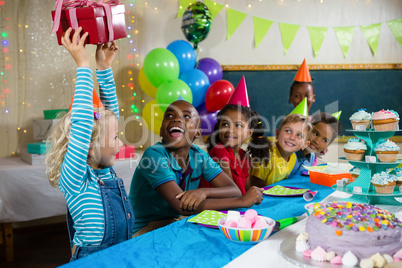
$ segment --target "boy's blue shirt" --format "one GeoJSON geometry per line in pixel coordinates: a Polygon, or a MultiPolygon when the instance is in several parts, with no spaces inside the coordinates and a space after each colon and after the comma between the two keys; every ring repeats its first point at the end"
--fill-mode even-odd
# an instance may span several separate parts
{"type": "Polygon", "coordinates": [[[312,166],[316,158],[314,153],[310,153],[307,157],[303,154],[302,150],[300,150],[296,152],[296,162],[293,169],[290,174],[289,177],[291,176],[298,175],[302,175],[302,173],[308,173],[307,169],[302,166],[312,166]]]}
{"type": "Polygon", "coordinates": [[[192,145],[189,152],[189,166],[183,175],[182,169],[169,151],[165,149],[162,143],[158,143],[146,149],[134,173],[131,184],[129,197],[134,213],[136,219],[133,230],[135,232],[144,227],[151,221],[161,220],[180,216],[158,193],[155,189],[159,186],[170,181],[175,181],[184,191],[197,189],[200,181],[201,176],[208,182],[215,178],[222,170],[219,165],[210,158],[210,156],[197,145],[192,145]]]}

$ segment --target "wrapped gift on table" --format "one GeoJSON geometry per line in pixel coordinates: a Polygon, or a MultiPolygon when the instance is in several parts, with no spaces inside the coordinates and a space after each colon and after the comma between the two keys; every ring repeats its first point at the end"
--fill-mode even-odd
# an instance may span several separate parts
{"type": "Polygon", "coordinates": [[[31,154],[36,154],[41,155],[45,153],[47,148],[46,142],[40,142],[36,143],[28,143],[27,146],[27,152],[31,154]]]}
{"type": "MultiPolygon", "coordinates": [[[[81,35],[87,31],[90,35],[87,37],[86,44],[99,44],[127,37],[125,21],[125,8],[123,4],[118,4],[119,0],[111,0],[105,3],[103,0],[99,0],[99,2],[85,0],[56,0],[56,10],[51,12],[52,14],[53,24],[52,33],[56,32],[59,45],[62,45],[61,38],[64,32],[71,26],[75,31],[80,25],[83,29],[81,35]]],[[[72,31],[71,36],[72,37],[74,31],[72,31]]]]}

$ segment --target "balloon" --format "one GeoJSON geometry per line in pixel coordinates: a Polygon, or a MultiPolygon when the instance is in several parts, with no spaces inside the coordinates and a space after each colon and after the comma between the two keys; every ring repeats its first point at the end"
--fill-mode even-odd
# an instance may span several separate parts
{"type": "Polygon", "coordinates": [[[185,36],[188,41],[194,44],[194,48],[196,49],[199,42],[203,41],[207,36],[209,32],[212,20],[211,13],[207,6],[200,2],[196,2],[189,6],[185,11],[183,15],[182,23],[181,27],[183,32],[185,36]]]}
{"type": "Polygon", "coordinates": [[[202,133],[203,136],[207,135],[211,135],[214,131],[214,127],[217,122],[217,113],[220,111],[214,111],[216,112],[211,112],[207,113],[200,117],[202,133]]]}
{"type": "Polygon", "coordinates": [[[156,95],[157,88],[150,83],[146,77],[143,68],[141,68],[139,73],[138,75],[138,79],[140,87],[147,95],[155,99],[156,95]]]}
{"type": "Polygon", "coordinates": [[[173,53],[166,49],[162,48],[157,48],[150,51],[146,56],[144,60],[144,64],[143,66],[145,75],[148,80],[153,86],[158,87],[164,82],[173,80],[178,78],[179,74],[179,64],[177,59],[173,53]]]}
{"type": "Polygon", "coordinates": [[[222,109],[227,103],[230,98],[234,92],[234,86],[229,81],[225,80],[219,80],[210,85],[210,86],[207,91],[206,95],[205,100],[206,107],[209,112],[213,112],[222,109]]]}
{"type": "Polygon", "coordinates": [[[155,99],[150,101],[144,106],[142,114],[143,118],[146,122],[149,130],[158,135],[160,134],[160,129],[162,124],[163,118],[164,113],[163,112],[158,105],[155,99]]]}
{"type": "Polygon", "coordinates": [[[180,96],[185,100],[191,103],[193,99],[191,91],[189,87],[186,83],[179,79],[175,79],[175,80],[165,82],[159,86],[156,95],[156,100],[159,106],[163,112],[164,112],[171,103],[177,100],[180,96]]]}
{"type": "Polygon", "coordinates": [[[200,117],[206,114],[207,113],[208,113],[207,109],[206,108],[205,102],[203,102],[200,106],[196,107],[196,109],[198,112],[200,117]]]}
{"type": "Polygon", "coordinates": [[[192,93],[193,99],[193,103],[192,103],[194,107],[197,107],[202,104],[205,100],[205,95],[207,90],[210,85],[210,83],[208,78],[205,73],[199,70],[195,69],[191,69],[183,73],[179,76],[179,79],[185,82],[190,88],[192,93]]]}
{"type": "Polygon", "coordinates": [[[203,58],[198,61],[198,64],[196,68],[202,71],[208,76],[211,85],[214,82],[222,79],[223,75],[222,69],[220,64],[215,60],[211,58],[203,58]]]}
{"type": "Polygon", "coordinates": [[[167,49],[173,53],[177,59],[179,63],[180,74],[186,71],[194,68],[197,62],[197,56],[191,44],[183,40],[177,40],[170,43],[167,47],[167,49]]]}

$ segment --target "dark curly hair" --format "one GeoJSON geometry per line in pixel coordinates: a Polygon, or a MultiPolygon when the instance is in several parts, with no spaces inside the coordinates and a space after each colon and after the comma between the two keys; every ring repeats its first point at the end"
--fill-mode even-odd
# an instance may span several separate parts
{"type": "Polygon", "coordinates": [[[266,136],[264,138],[265,127],[261,120],[260,115],[249,107],[238,105],[228,104],[219,111],[217,115],[217,122],[214,127],[214,132],[207,141],[209,146],[207,148],[208,152],[216,145],[220,142],[219,133],[219,129],[220,123],[227,111],[237,111],[244,115],[249,125],[249,128],[253,130],[250,142],[246,150],[253,159],[253,162],[263,163],[261,162],[268,162],[270,158],[270,153],[271,143],[266,136]]]}
{"type": "Polygon", "coordinates": [[[290,87],[289,97],[291,96],[295,87],[295,86],[305,83],[310,84],[313,90],[313,92],[311,93],[315,94],[315,91],[314,86],[312,82],[305,82],[293,81],[293,82],[290,87]]]}

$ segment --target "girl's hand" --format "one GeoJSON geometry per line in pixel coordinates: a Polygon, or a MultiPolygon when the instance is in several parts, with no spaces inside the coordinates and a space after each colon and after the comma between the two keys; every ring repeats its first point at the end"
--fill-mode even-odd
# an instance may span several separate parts
{"type": "Polygon", "coordinates": [[[70,36],[72,29],[70,26],[64,34],[61,39],[61,41],[63,45],[69,52],[72,56],[76,63],[78,67],[89,67],[90,65],[90,60],[84,44],[88,34],[87,32],[82,35],[79,42],[78,41],[79,34],[81,33],[83,27],[79,27],[75,32],[73,36],[72,41],[70,40],[70,36]]]}
{"type": "Polygon", "coordinates": [[[248,190],[244,195],[239,198],[244,203],[243,207],[250,207],[254,205],[255,204],[259,205],[262,201],[263,200],[263,196],[262,194],[263,188],[259,188],[255,186],[250,187],[248,190]]]}
{"type": "Polygon", "coordinates": [[[207,197],[207,195],[203,189],[195,189],[197,190],[192,190],[186,191],[181,193],[176,196],[176,199],[180,199],[180,201],[179,208],[184,211],[195,211],[198,207],[202,201],[204,201],[207,197]]]}
{"type": "Polygon", "coordinates": [[[113,40],[112,42],[104,43],[97,46],[96,55],[96,59],[97,69],[100,70],[104,70],[110,68],[116,54],[119,49],[119,48],[113,40]]]}

